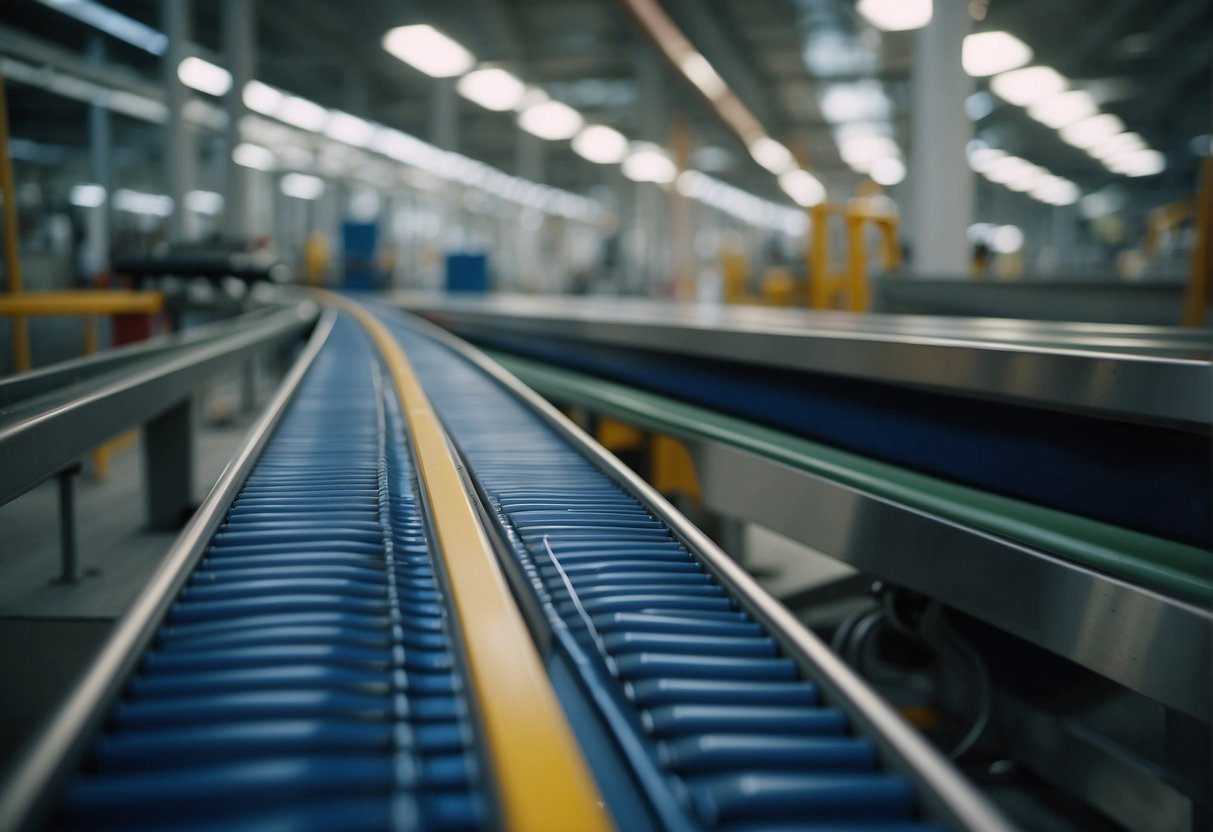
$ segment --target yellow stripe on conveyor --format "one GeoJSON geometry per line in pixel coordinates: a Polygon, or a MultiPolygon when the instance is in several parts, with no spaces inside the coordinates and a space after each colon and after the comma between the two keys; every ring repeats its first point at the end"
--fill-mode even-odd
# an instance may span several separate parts
{"type": "Polygon", "coordinates": [[[432,519],[466,656],[472,691],[481,718],[505,827],[511,830],[608,830],[613,827],[579,746],[567,722],[542,661],[482,527],[439,422],[402,348],[383,324],[356,302],[322,291],[323,300],[353,315],[367,331],[383,358],[396,387],[409,428],[415,461],[433,513],[432,519]]]}

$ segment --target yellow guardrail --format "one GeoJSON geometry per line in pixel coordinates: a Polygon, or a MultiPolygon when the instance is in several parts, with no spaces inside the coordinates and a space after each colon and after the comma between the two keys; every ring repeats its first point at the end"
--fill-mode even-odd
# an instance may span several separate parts
{"type": "Polygon", "coordinates": [[[85,316],[127,314],[154,314],[163,311],[165,303],[164,295],[158,291],[103,290],[82,290],[23,292],[0,296],[0,316],[85,316]]]}
{"type": "Polygon", "coordinates": [[[868,256],[865,233],[869,226],[876,228],[880,235],[880,255],[885,270],[891,270],[899,266],[900,258],[897,240],[898,218],[894,215],[830,203],[823,203],[810,208],[811,226],[809,259],[810,267],[809,302],[813,309],[843,308],[857,312],[866,311],[870,305],[870,293],[868,285],[868,256]],[[841,218],[844,223],[846,238],[846,256],[840,269],[833,266],[830,249],[829,229],[830,221],[833,217],[841,218]]]}
{"type": "Polygon", "coordinates": [[[432,521],[467,661],[470,685],[483,729],[505,828],[512,830],[608,830],[613,828],[595,783],[554,692],[542,660],[513,597],[447,443],[445,434],[404,352],[385,326],[362,306],[341,296],[320,290],[322,300],[351,314],[367,331],[386,364],[404,411],[420,481],[433,509],[432,521]]]}

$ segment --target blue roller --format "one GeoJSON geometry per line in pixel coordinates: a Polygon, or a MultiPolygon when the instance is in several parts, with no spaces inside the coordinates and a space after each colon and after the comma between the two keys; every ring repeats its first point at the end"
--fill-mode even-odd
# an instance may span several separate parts
{"type": "MultiPolygon", "coordinates": [[[[914,789],[904,775],[886,770],[870,739],[858,734],[844,712],[820,700],[818,686],[780,649],[774,637],[744,611],[664,524],[571,446],[509,392],[457,353],[417,331],[399,314],[382,308],[378,314],[401,342],[550,623],[558,645],[552,671],[568,666],[579,678],[579,688],[595,703],[599,722],[613,735],[617,755],[633,773],[632,785],[648,802],[648,814],[632,816],[633,828],[740,830],[825,828],[855,832],[931,830],[939,827],[923,819],[914,789]]],[[[595,767],[602,782],[611,782],[610,762],[600,753],[595,767]]],[[[575,723],[587,744],[602,734],[582,721],[575,723]]]]}
{"type": "Polygon", "coordinates": [[[378,375],[377,358],[356,323],[339,320],[207,550],[177,598],[59,806],[54,825],[68,829],[310,830],[482,828],[488,816],[488,804],[467,704],[421,514],[403,421],[378,375]]]}

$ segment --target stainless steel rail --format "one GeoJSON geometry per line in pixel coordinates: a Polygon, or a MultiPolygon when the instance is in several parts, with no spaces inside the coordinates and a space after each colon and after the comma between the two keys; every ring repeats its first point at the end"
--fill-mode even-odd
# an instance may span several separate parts
{"type": "Polygon", "coordinates": [[[1213,395],[1208,384],[1210,333],[1177,328],[911,316],[865,315],[646,301],[499,296],[471,299],[428,294],[397,293],[391,301],[464,334],[472,331],[522,334],[835,375],[1094,415],[1106,418],[1207,430],[1213,413],[1213,395]]]}
{"type": "Polygon", "coordinates": [[[300,384],[331,332],[336,315],[330,311],[321,319],[304,350],[203,503],[181,533],[150,580],[117,625],[96,660],[21,761],[0,796],[0,832],[36,828],[66,776],[71,773],[107,710],[154,637],[155,631],[196,564],[262,452],[300,384]]]}
{"type": "Polygon", "coordinates": [[[190,342],[187,346],[146,352],[138,360],[115,367],[100,365],[107,370],[4,409],[0,414],[0,505],[20,495],[98,445],[126,428],[164,418],[164,434],[172,440],[180,439],[180,420],[174,420],[175,411],[201,383],[221,370],[255,353],[299,336],[316,320],[317,306],[304,301],[249,321],[234,323],[216,336],[190,342]]]}
{"type": "Polygon", "coordinates": [[[690,445],[707,507],[730,517],[742,517],[775,530],[866,573],[922,593],[1064,657],[1141,694],[1206,722],[1213,716],[1213,678],[1205,671],[1213,646],[1213,613],[1021,544],[891,502],[850,487],[727,445],[691,438],[690,445]]]}
{"type": "Polygon", "coordinates": [[[165,356],[193,346],[223,338],[255,322],[261,321],[280,313],[283,307],[277,304],[248,312],[235,319],[228,319],[159,336],[57,363],[0,379],[0,419],[13,408],[35,397],[53,393],[71,385],[84,383],[111,372],[138,362],[165,356]]]}

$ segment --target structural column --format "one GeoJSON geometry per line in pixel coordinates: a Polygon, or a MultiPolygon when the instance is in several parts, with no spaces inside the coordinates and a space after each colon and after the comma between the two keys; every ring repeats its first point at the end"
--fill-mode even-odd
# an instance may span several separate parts
{"type": "MultiPolygon", "coordinates": [[[[433,79],[431,86],[431,142],[445,151],[457,152],[459,143],[458,128],[458,100],[453,77],[433,79]]],[[[448,182],[443,185],[439,201],[439,232],[438,236],[439,256],[443,260],[438,270],[436,287],[444,284],[446,272],[445,256],[458,246],[456,191],[458,186],[453,182],[448,182]]]]}
{"type": "MultiPolygon", "coordinates": [[[[89,131],[90,179],[104,189],[105,199],[99,209],[87,212],[87,263],[89,280],[94,279],[109,264],[109,250],[112,234],[112,201],[113,193],[112,170],[112,133],[110,111],[95,98],[89,105],[89,131]]],[[[88,55],[90,63],[100,66],[105,60],[105,43],[99,35],[89,40],[88,55]]]]}
{"type": "Polygon", "coordinates": [[[1078,213],[1077,206],[1072,204],[1053,207],[1052,212],[1052,242],[1055,255],[1055,267],[1059,273],[1072,273],[1076,266],[1076,254],[1078,235],[1078,213]]]}
{"type": "Polygon", "coordinates": [[[431,99],[431,142],[444,150],[458,151],[458,103],[454,78],[436,78],[431,81],[432,94],[431,99]]]}
{"type": "MultiPolygon", "coordinates": [[[[670,278],[668,231],[670,204],[660,186],[652,183],[638,183],[634,190],[636,202],[632,234],[639,236],[639,285],[635,286],[642,295],[660,294],[659,290],[670,278]]],[[[646,42],[637,56],[637,73],[641,138],[665,148],[670,136],[670,124],[665,81],[666,70],[662,57],[646,42]]]]}
{"type": "MultiPolygon", "coordinates": [[[[544,290],[546,274],[541,273],[543,268],[540,247],[542,224],[536,226],[534,220],[539,208],[525,207],[514,213],[511,221],[516,238],[516,256],[514,287],[529,291],[544,290]]],[[[532,182],[542,182],[544,178],[545,154],[544,140],[520,128],[516,131],[516,167],[519,176],[532,182]]]]}
{"type": "Polygon", "coordinates": [[[163,26],[167,39],[167,47],[163,57],[163,68],[168,112],[166,126],[166,190],[174,205],[169,222],[169,236],[171,241],[181,241],[189,236],[189,222],[184,200],[193,180],[194,157],[192,142],[184,111],[189,94],[177,75],[180,62],[189,55],[191,1],[187,0],[162,0],[162,14],[163,26]]]}
{"type": "Polygon", "coordinates": [[[145,495],[149,529],[170,530],[179,528],[192,509],[193,463],[193,431],[192,400],[187,398],[144,425],[142,436],[145,495]]]}
{"type": "Polygon", "coordinates": [[[973,137],[973,126],[964,109],[965,99],[974,91],[974,83],[962,68],[962,41],[972,28],[966,0],[935,0],[932,21],[917,33],[913,68],[911,114],[912,140],[909,171],[910,197],[908,216],[912,238],[912,271],[923,275],[960,277],[969,274],[971,253],[966,230],[972,222],[975,193],[975,176],[965,161],[966,145],[973,137]]]}
{"type": "Polygon", "coordinates": [[[228,117],[226,140],[224,212],[224,232],[230,236],[248,236],[250,224],[249,193],[251,171],[235,163],[231,153],[241,141],[241,122],[246,113],[242,95],[245,85],[253,78],[255,57],[254,48],[254,0],[224,0],[223,13],[223,37],[225,57],[232,79],[232,85],[226,97],[226,110],[228,117]]]}

